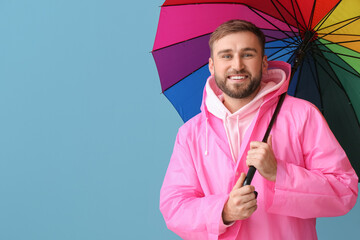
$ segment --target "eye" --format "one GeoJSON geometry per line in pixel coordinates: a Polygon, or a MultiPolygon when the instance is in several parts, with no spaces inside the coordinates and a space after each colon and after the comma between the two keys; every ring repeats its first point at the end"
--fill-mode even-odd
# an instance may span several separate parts
{"type": "Polygon", "coordinates": [[[243,57],[248,58],[252,57],[255,55],[251,53],[245,53],[244,52],[243,57]]]}
{"type": "Polygon", "coordinates": [[[221,58],[227,59],[231,59],[232,56],[230,54],[226,54],[221,56],[223,57],[221,58]]]}

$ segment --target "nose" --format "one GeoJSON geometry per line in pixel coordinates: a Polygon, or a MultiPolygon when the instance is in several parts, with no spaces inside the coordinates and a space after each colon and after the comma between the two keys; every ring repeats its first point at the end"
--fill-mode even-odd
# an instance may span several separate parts
{"type": "Polygon", "coordinates": [[[244,63],[240,56],[237,56],[233,58],[232,67],[234,70],[239,71],[243,69],[244,67],[244,63]]]}

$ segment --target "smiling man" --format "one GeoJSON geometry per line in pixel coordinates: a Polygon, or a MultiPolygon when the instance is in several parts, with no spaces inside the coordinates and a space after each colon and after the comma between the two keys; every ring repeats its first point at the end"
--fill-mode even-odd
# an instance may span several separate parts
{"type": "Polygon", "coordinates": [[[214,77],[217,85],[224,94],[224,102],[225,106],[235,111],[239,109],[248,102],[254,98],[259,91],[262,74],[267,68],[267,57],[263,54],[263,49],[256,35],[248,32],[238,32],[227,35],[213,43],[212,44],[212,56],[209,60],[209,70],[214,77]],[[235,103],[234,110],[233,107],[231,103],[235,103]]]}
{"type": "Polygon", "coordinates": [[[210,76],[206,84],[203,97],[202,112],[183,125],[179,130],[174,149],[161,191],[160,200],[160,208],[168,227],[184,239],[260,239],[264,240],[299,239],[317,239],[315,226],[317,217],[339,216],[347,213],[355,204],[358,191],[358,179],[344,152],[329,129],[320,112],[311,103],[287,95],[267,143],[260,142],[266,130],[280,95],[287,91],[290,74],[290,66],[283,62],[268,62],[264,52],[265,39],[263,33],[251,23],[239,20],[233,20],[220,25],[211,36],[209,43],[211,51],[209,62],[210,76]],[[251,165],[258,169],[251,186],[242,186],[245,178],[245,173],[251,165]],[[259,193],[258,197],[254,194],[255,189],[259,193]]]}

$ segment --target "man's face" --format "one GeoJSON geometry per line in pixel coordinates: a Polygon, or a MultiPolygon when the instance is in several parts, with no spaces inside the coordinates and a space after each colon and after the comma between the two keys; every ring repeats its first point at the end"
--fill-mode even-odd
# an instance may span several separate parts
{"type": "Polygon", "coordinates": [[[209,59],[209,69],[219,88],[229,97],[238,99],[252,97],[256,94],[259,88],[263,72],[267,71],[267,57],[262,55],[262,49],[259,41],[255,34],[251,32],[240,32],[236,33],[230,34],[214,42],[212,58],[209,59]]]}

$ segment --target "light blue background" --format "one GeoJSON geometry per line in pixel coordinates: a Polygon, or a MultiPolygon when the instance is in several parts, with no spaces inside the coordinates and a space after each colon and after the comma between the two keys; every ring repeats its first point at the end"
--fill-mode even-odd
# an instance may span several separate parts
{"type": "MultiPolygon", "coordinates": [[[[0,5],[0,235],[0,240],[99,239],[180,239],[168,230],[158,209],[159,192],[171,153],[177,130],[182,123],[180,118],[161,92],[157,71],[151,53],[162,1],[76,0],[47,0],[19,1],[1,0],[0,5]]],[[[319,239],[338,239],[346,235],[349,240],[360,234],[360,203],[345,217],[319,219],[318,224],[319,239]]]]}

